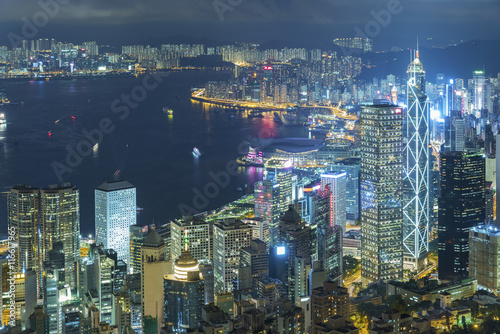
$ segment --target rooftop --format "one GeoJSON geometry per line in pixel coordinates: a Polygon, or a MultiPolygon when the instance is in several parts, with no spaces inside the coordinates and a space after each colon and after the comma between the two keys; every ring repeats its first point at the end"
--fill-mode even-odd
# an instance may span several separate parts
{"type": "Polygon", "coordinates": [[[106,191],[106,192],[119,190],[135,188],[132,184],[127,181],[120,180],[118,181],[107,181],[103,183],[99,186],[98,185],[97,190],[106,191]]]}

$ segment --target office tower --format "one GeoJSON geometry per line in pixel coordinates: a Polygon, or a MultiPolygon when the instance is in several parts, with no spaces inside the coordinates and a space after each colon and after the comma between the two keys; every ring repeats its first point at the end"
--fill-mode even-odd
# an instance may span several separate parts
{"type": "Polygon", "coordinates": [[[484,71],[474,71],[473,76],[473,90],[472,94],[473,102],[473,110],[480,110],[487,109],[486,100],[486,80],[485,76],[484,71]]]}
{"type": "Polygon", "coordinates": [[[141,273],[142,261],[141,250],[144,237],[142,231],[143,227],[138,225],[131,225],[130,228],[130,273],[132,274],[141,273]]]}
{"type": "MultiPolygon", "coordinates": [[[[436,83],[437,89],[436,93],[437,97],[437,108],[440,112],[441,117],[442,116],[447,116],[447,110],[445,110],[445,103],[446,91],[445,93],[446,88],[445,75],[442,73],[438,73],[436,79],[436,83]]],[[[417,53],[416,59],[418,59],[418,50],[417,53]]],[[[423,89],[422,92],[426,92],[423,89]]]]}
{"type": "Polygon", "coordinates": [[[214,301],[214,274],[212,262],[204,260],[200,261],[199,261],[198,265],[199,269],[204,281],[205,298],[205,302],[206,304],[213,303],[214,301]]]}
{"type": "MultiPolygon", "coordinates": [[[[18,246],[17,247],[15,256],[14,271],[20,273],[30,270],[35,270],[37,273],[39,269],[39,250],[38,227],[39,205],[39,189],[26,185],[17,185],[12,188],[8,194],[8,226],[9,232],[13,237],[18,246]]],[[[38,283],[41,284],[40,277],[38,283]]]]}
{"type": "Polygon", "coordinates": [[[92,258],[94,262],[95,284],[95,290],[97,293],[98,301],[96,305],[98,308],[100,316],[100,321],[110,324],[114,324],[114,312],[113,299],[114,285],[113,287],[114,280],[113,274],[115,270],[115,261],[100,244],[92,247],[92,258]]]}
{"type": "Polygon", "coordinates": [[[248,247],[241,248],[240,253],[240,267],[250,267],[251,285],[252,288],[255,293],[257,292],[258,282],[259,280],[269,276],[269,255],[267,251],[266,243],[259,239],[255,239],[250,241],[250,246],[248,247]]]}
{"type": "Polygon", "coordinates": [[[500,263],[500,231],[497,227],[490,225],[472,227],[469,232],[469,276],[476,279],[479,288],[488,290],[490,292],[496,295],[500,295],[500,283],[499,270],[498,270],[500,263]]]}
{"type": "Polygon", "coordinates": [[[279,224],[280,212],[280,185],[274,180],[264,179],[266,180],[260,181],[255,183],[254,192],[255,198],[254,203],[255,213],[255,217],[262,219],[264,223],[268,224],[269,228],[269,240],[262,240],[269,244],[274,244],[276,240],[277,228],[279,224]]]}
{"type": "Polygon", "coordinates": [[[463,152],[465,149],[465,120],[460,116],[460,112],[451,110],[450,115],[445,117],[444,130],[444,138],[445,136],[444,149],[446,151],[458,151],[463,152]]]}
{"type": "Polygon", "coordinates": [[[408,109],[404,122],[405,129],[404,133],[403,170],[403,238],[404,268],[417,271],[424,263],[429,249],[428,243],[429,225],[429,189],[430,143],[429,124],[430,118],[429,107],[425,93],[425,73],[417,50],[416,57],[408,67],[407,98],[408,109]]]}
{"type": "Polygon", "coordinates": [[[198,267],[198,262],[190,253],[187,248],[174,263],[174,274],[166,275],[164,279],[164,292],[165,308],[164,312],[165,323],[172,323],[172,331],[185,334],[186,330],[196,328],[201,319],[202,307],[205,301],[204,290],[204,282],[198,267]]]}
{"type": "Polygon", "coordinates": [[[340,226],[335,226],[327,225],[322,227],[324,236],[322,239],[322,243],[319,248],[321,256],[320,257],[327,279],[338,283],[342,285],[343,265],[343,246],[342,242],[343,238],[343,231],[340,226]]]}
{"type": "MultiPolygon", "coordinates": [[[[317,261],[315,260],[323,261],[325,253],[325,241],[326,227],[331,225],[331,191],[327,188],[321,191],[321,187],[319,184],[312,187],[308,186],[304,188],[305,192],[304,195],[306,211],[310,214],[304,217],[302,213],[302,217],[305,223],[309,225],[311,237],[311,261],[317,261]],[[308,190],[316,187],[316,190],[308,190]]],[[[322,261],[321,265],[325,265],[322,261]]]]}
{"type": "Polygon", "coordinates": [[[278,244],[280,245],[277,249],[286,254],[287,268],[285,285],[288,291],[288,297],[293,303],[296,299],[296,287],[299,283],[299,279],[302,272],[306,272],[306,276],[309,270],[305,266],[311,266],[311,232],[309,227],[305,225],[297,211],[290,205],[289,209],[285,213],[281,219],[278,229],[278,244]],[[302,268],[297,268],[297,264],[300,264],[302,268]],[[299,259],[305,262],[297,262],[299,259]],[[295,277],[298,273],[299,277],[295,277]]]}
{"type": "Polygon", "coordinates": [[[331,173],[321,174],[321,189],[325,189],[327,185],[330,192],[330,226],[340,226],[344,232],[346,229],[346,192],[347,172],[329,172],[331,173]]]}
{"type": "Polygon", "coordinates": [[[74,305],[67,305],[63,307],[63,329],[62,334],[80,334],[82,330],[85,325],[84,315],[80,312],[79,308],[74,305]]]}
{"type": "Polygon", "coordinates": [[[347,177],[346,186],[345,199],[346,197],[346,220],[353,223],[360,218],[360,208],[359,204],[360,200],[359,189],[360,185],[359,180],[360,166],[360,162],[361,162],[359,158],[347,158],[335,163],[334,165],[329,166],[331,171],[338,172],[345,172],[347,177]]]}
{"type": "Polygon", "coordinates": [[[142,256],[141,283],[142,311],[143,323],[146,327],[145,317],[151,317],[154,319],[158,319],[157,324],[157,331],[163,325],[164,313],[164,294],[157,290],[163,286],[163,279],[165,275],[170,274],[172,270],[170,261],[165,260],[165,245],[164,241],[153,226],[143,243],[141,252],[142,256]]]}
{"type": "Polygon", "coordinates": [[[47,260],[43,263],[44,275],[44,291],[43,295],[44,299],[44,308],[49,317],[49,334],[55,334],[62,333],[63,317],[62,307],[72,299],[70,287],[66,282],[65,278],[66,272],[65,259],[65,255],[63,251],[64,245],[60,242],[56,242],[47,253],[47,260]]]}
{"type": "Polygon", "coordinates": [[[29,324],[28,328],[34,331],[34,333],[39,334],[48,334],[49,332],[49,316],[44,312],[43,305],[40,305],[35,307],[34,313],[29,316],[29,324]]]}
{"type": "Polygon", "coordinates": [[[241,248],[249,247],[252,236],[252,231],[250,227],[238,220],[232,219],[226,219],[226,220],[214,223],[214,233],[213,231],[214,251],[213,261],[214,267],[214,294],[233,293],[233,281],[236,276],[239,267],[240,253],[241,248]]]}
{"type": "Polygon", "coordinates": [[[213,247],[210,232],[210,224],[197,217],[186,216],[181,219],[177,219],[171,222],[170,229],[171,227],[171,259],[174,260],[180,257],[185,248],[185,244],[188,243],[190,252],[197,261],[204,260],[210,261],[212,258],[212,251],[213,247]]]}
{"type": "Polygon", "coordinates": [[[80,256],[80,222],[79,199],[79,191],[75,186],[66,183],[59,186],[54,185],[40,190],[40,211],[41,233],[41,259],[42,263],[47,260],[47,254],[52,248],[53,243],[58,241],[62,243],[65,260],[65,281],[76,294],[77,287],[77,273],[80,256]]]}
{"type": "Polygon", "coordinates": [[[125,263],[130,264],[130,226],[136,225],[136,189],[133,185],[126,181],[113,181],[111,182],[105,182],[98,187],[95,191],[95,214],[96,244],[103,244],[105,249],[113,249],[117,252],[119,260],[123,260],[125,263]]]}
{"type": "Polygon", "coordinates": [[[120,332],[123,332],[126,327],[130,326],[131,322],[130,299],[129,293],[124,290],[114,293],[114,324],[117,325],[120,332]]]}
{"type": "Polygon", "coordinates": [[[494,219],[494,210],[495,196],[495,192],[491,181],[486,181],[485,186],[485,223],[488,225],[496,225],[496,223],[494,219]]]}
{"type": "Polygon", "coordinates": [[[451,281],[467,278],[469,274],[469,230],[473,227],[484,223],[485,215],[485,160],[482,154],[476,153],[452,152],[441,152],[440,157],[440,195],[438,201],[439,210],[438,217],[438,271],[439,279],[451,281]]]}
{"type": "Polygon", "coordinates": [[[265,164],[264,179],[269,180],[275,180],[279,185],[280,189],[279,193],[280,201],[280,212],[285,211],[288,206],[291,202],[292,196],[292,161],[290,160],[278,158],[273,158],[266,161],[265,164]]]}
{"type": "Polygon", "coordinates": [[[374,105],[361,108],[361,126],[362,130],[361,145],[361,227],[362,234],[361,253],[361,275],[363,284],[401,278],[403,266],[402,249],[402,171],[403,167],[402,156],[403,145],[402,140],[402,109],[395,106],[389,105],[374,105]]]}

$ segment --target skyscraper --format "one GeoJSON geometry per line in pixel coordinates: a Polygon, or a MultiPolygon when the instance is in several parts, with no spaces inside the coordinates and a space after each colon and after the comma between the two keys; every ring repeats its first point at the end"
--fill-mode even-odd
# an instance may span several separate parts
{"type": "MultiPolygon", "coordinates": [[[[15,256],[15,271],[19,273],[32,269],[38,272],[40,264],[39,259],[38,226],[39,204],[39,189],[26,185],[17,185],[11,189],[8,195],[8,217],[9,231],[12,231],[15,241],[18,245],[15,256]]],[[[38,285],[42,284],[39,280],[38,285]]]]}
{"type": "Polygon", "coordinates": [[[255,197],[254,203],[255,213],[255,217],[263,219],[264,223],[268,224],[270,233],[269,240],[264,240],[267,244],[275,242],[277,228],[279,224],[280,212],[280,186],[276,180],[263,180],[255,183],[254,191],[255,197]]]}
{"type": "Polygon", "coordinates": [[[233,293],[233,282],[240,264],[240,251],[242,248],[249,247],[252,239],[252,231],[250,227],[238,220],[232,219],[227,219],[214,224],[214,254],[213,258],[214,268],[214,294],[233,293]]]}
{"type": "Polygon", "coordinates": [[[360,218],[360,210],[359,201],[360,203],[359,186],[360,160],[359,158],[347,158],[335,163],[334,165],[330,166],[330,169],[335,172],[346,172],[347,179],[345,196],[346,198],[346,219],[353,223],[360,218]]]}
{"type": "Polygon", "coordinates": [[[98,187],[95,191],[95,214],[96,244],[102,243],[105,249],[109,248],[115,250],[118,255],[118,260],[122,260],[129,265],[130,263],[130,225],[136,225],[136,189],[133,185],[126,181],[114,181],[110,182],[105,182],[98,187]]]}
{"type": "Polygon", "coordinates": [[[384,104],[362,107],[361,112],[361,227],[362,234],[361,253],[361,277],[364,284],[381,280],[397,279],[402,277],[403,262],[402,253],[402,154],[403,147],[402,118],[402,109],[396,106],[384,104]]]}
{"type": "Polygon", "coordinates": [[[40,197],[41,245],[41,259],[42,263],[47,260],[47,254],[52,248],[54,242],[61,242],[63,246],[65,269],[65,281],[75,293],[77,289],[77,273],[80,256],[80,222],[79,199],[79,190],[74,186],[70,184],[63,184],[60,186],[50,186],[40,190],[40,197]]]}
{"type": "Polygon", "coordinates": [[[165,323],[172,323],[172,330],[177,333],[185,333],[187,329],[192,329],[197,327],[202,315],[202,307],[204,304],[204,282],[200,274],[198,266],[198,262],[186,249],[174,263],[174,274],[166,275],[164,279],[164,293],[165,307],[164,311],[165,323]]]}
{"type": "Polygon", "coordinates": [[[292,205],[287,210],[281,219],[278,229],[278,250],[282,247],[283,251],[286,255],[287,264],[286,275],[286,282],[284,282],[287,287],[288,293],[288,298],[294,302],[302,295],[307,294],[307,289],[301,291],[297,288],[303,288],[301,278],[304,272],[308,272],[306,265],[310,268],[311,262],[311,229],[306,225],[292,205]]]}
{"type": "Polygon", "coordinates": [[[329,173],[321,174],[321,188],[324,189],[327,185],[331,193],[330,202],[330,226],[340,226],[344,232],[346,229],[346,188],[347,176],[346,172],[331,172],[329,173]]]}
{"type": "Polygon", "coordinates": [[[292,163],[290,160],[277,158],[273,158],[266,161],[265,166],[265,179],[270,180],[275,180],[279,184],[280,190],[279,194],[280,200],[280,212],[285,212],[292,199],[292,163]]]}
{"type": "Polygon", "coordinates": [[[476,153],[452,152],[441,152],[440,157],[440,195],[438,201],[439,210],[438,217],[438,271],[439,279],[452,281],[469,277],[468,263],[469,259],[469,230],[473,227],[484,223],[485,217],[485,160],[482,154],[476,153]]]}
{"type": "Polygon", "coordinates": [[[157,290],[164,285],[164,276],[171,273],[171,261],[165,260],[166,246],[164,241],[153,226],[143,243],[141,251],[142,257],[141,282],[142,314],[144,327],[146,326],[146,322],[145,318],[149,316],[158,319],[157,328],[158,332],[164,322],[164,294],[157,290]]]}
{"type": "Polygon", "coordinates": [[[404,265],[406,269],[416,270],[422,265],[428,252],[429,216],[429,187],[430,143],[429,122],[430,118],[428,102],[425,93],[425,73],[417,50],[415,59],[408,65],[407,100],[408,109],[404,122],[405,131],[404,136],[404,149],[403,154],[404,158],[403,171],[403,227],[404,265]]]}
{"type": "Polygon", "coordinates": [[[181,219],[177,219],[171,222],[171,259],[174,260],[180,257],[185,247],[186,241],[189,245],[189,250],[191,255],[198,261],[203,260],[210,261],[213,257],[212,253],[213,249],[212,241],[210,233],[210,224],[197,217],[186,216],[181,219]]]}

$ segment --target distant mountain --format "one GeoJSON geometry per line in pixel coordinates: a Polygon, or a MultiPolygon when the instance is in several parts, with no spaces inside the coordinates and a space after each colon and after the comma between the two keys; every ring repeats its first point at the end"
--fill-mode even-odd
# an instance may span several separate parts
{"type": "MultiPolygon", "coordinates": [[[[473,71],[485,69],[486,75],[495,76],[500,72],[500,63],[499,59],[500,51],[500,40],[491,41],[477,40],[454,46],[443,48],[420,49],[420,59],[424,66],[427,81],[431,82],[435,82],[437,73],[444,73],[446,79],[455,78],[461,78],[463,79],[472,78],[473,71]]],[[[394,74],[398,76],[406,76],[407,67],[410,62],[410,50],[399,52],[375,53],[366,53],[362,55],[364,64],[370,64],[373,68],[364,68],[361,75],[357,78],[362,79],[370,80],[374,77],[382,78],[389,74],[394,74]]]]}

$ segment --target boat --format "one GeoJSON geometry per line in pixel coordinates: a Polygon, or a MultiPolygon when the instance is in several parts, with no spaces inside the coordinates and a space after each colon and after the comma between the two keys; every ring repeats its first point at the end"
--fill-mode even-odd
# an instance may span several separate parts
{"type": "Polygon", "coordinates": [[[201,156],[201,153],[198,148],[194,147],[193,150],[192,155],[193,153],[193,156],[197,157],[201,156]]]}
{"type": "Polygon", "coordinates": [[[59,119],[55,121],[55,124],[57,124],[61,121],[59,119]]]}
{"type": "Polygon", "coordinates": [[[99,145],[97,142],[93,147],[93,151],[96,152],[98,150],[99,146],[99,145]]]}
{"type": "Polygon", "coordinates": [[[163,111],[164,113],[169,115],[173,115],[173,110],[169,108],[165,107],[164,106],[163,111]]]}
{"type": "Polygon", "coordinates": [[[5,115],[4,113],[0,113],[0,124],[6,124],[6,120],[5,115]]]}

